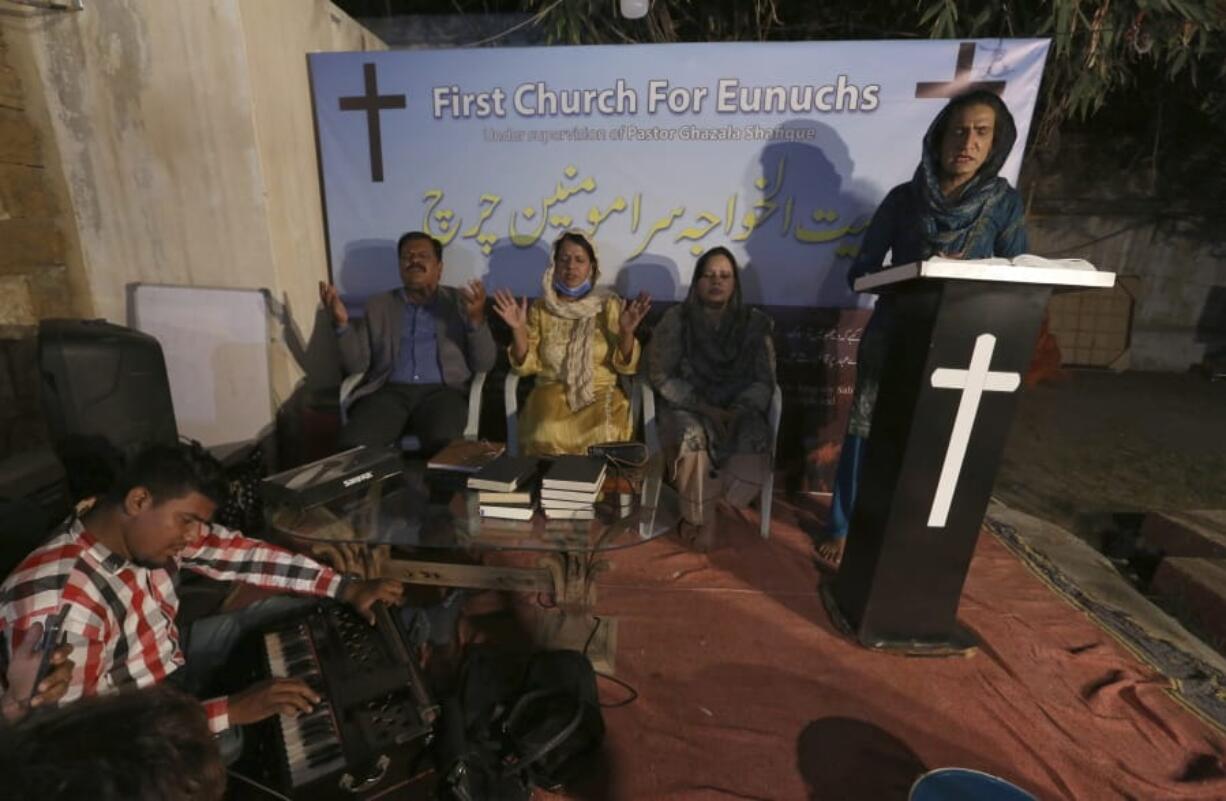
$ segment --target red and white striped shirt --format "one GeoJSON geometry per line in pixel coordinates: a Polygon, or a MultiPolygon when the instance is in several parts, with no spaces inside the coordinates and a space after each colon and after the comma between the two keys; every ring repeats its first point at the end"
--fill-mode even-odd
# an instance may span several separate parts
{"type": "MultiPolygon", "coordinates": [[[[203,535],[179,554],[167,568],[147,568],[131,562],[98,542],[77,519],[27,557],[0,586],[0,632],[6,635],[8,654],[21,643],[33,624],[43,622],[66,606],[68,610],[62,630],[72,648],[73,676],[63,702],[128,686],[145,687],[161,681],[185,663],[175,618],[179,603],[173,579],[180,567],[219,580],[235,580],[274,590],[335,598],[341,587],[342,576],[313,560],[211,524],[203,526],[203,535]]],[[[204,702],[211,729],[217,733],[229,727],[227,697],[204,702]]]]}

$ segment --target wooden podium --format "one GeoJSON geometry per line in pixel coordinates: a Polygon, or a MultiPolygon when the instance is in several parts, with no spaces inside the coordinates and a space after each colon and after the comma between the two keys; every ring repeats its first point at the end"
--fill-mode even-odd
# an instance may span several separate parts
{"type": "MultiPolygon", "coordinates": [[[[931,655],[961,653],[974,646],[974,639],[956,623],[957,607],[1021,389],[1052,288],[1111,287],[1116,276],[1090,269],[1004,264],[999,260],[967,261],[937,260],[893,267],[855,281],[855,290],[890,294],[894,318],[844,556],[838,575],[822,584],[823,601],[836,622],[867,647],[931,655]]],[[[1054,264],[1035,257],[1018,257],[1031,265],[1054,264]]]]}

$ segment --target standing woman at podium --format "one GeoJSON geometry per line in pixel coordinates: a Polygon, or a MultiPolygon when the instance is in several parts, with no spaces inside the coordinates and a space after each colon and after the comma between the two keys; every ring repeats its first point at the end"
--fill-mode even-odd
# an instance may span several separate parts
{"type": "MultiPolygon", "coordinates": [[[[1006,104],[993,92],[978,90],[954,97],[932,122],[924,138],[921,159],[911,180],[892,188],[876,211],[848,275],[849,286],[862,276],[882,269],[886,253],[891,252],[893,266],[939,257],[966,259],[1015,256],[1027,249],[1021,197],[998,173],[1015,145],[1016,127],[1006,104]]],[[[841,560],[857,493],[860,470],[886,353],[884,348],[893,318],[893,297],[881,295],[860,342],[857,361],[857,380],[847,434],[844,440],[837,472],[826,539],[817,545],[818,557],[835,564],[841,560]]]]}

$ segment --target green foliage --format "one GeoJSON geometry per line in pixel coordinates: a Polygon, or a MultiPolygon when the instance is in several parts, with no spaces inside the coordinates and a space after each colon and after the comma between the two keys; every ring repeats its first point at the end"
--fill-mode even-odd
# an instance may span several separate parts
{"type": "Polygon", "coordinates": [[[1226,212],[1226,134],[1226,59],[1226,2],[1222,0],[1024,0],[990,3],[972,0],[870,0],[857,4],[816,3],[806,0],[654,0],[649,16],[640,22],[621,19],[617,12],[617,0],[530,0],[531,9],[541,11],[552,41],[575,43],[809,39],[1043,37],[1053,40],[1030,146],[1051,149],[1057,145],[1061,129],[1087,129],[1096,134],[1123,137],[1131,142],[1127,166],[1144,165],[1155,178],[1155,200],[1197,215],[1226,212]]]}
{"type": "Polygon", "coordinates": [[[502,0],[334,0],[343,6],[360,6],[368,13],[438,13],[535,12],[550,42],[569,44],[696,41],[1039,37],[1053,40],[1030,146],[1054,149],[1063,130],[1083,130],[1133,143],[1128,167],[1144,166],[1156,178],[1154,187],[1199,214],[1226,214],[1226,78],[1226,0],[865,0],[855,3],[823,3],[812,0],[652,0],[651,11],[643,20],[625,20],[618,12],[618,0],[528,0],[523,4],[502,0]]]}

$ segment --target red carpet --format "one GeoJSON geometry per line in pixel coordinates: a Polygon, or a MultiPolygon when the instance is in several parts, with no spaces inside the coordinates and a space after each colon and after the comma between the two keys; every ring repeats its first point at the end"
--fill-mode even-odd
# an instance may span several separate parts
{"type": "MultiPolygon", "coordinates": [[[[598,612],[619,617],[618,677],[634,686],[640,697],[628,706],[607,710],[607,757],[601,771],[570,797],[587,799],[798,799],[876,801],[903,799],[916,775],[939,766],[964,766],[1003,776],[1045,799],[1226,799],[1225,737],[1201,722],[1167,694],[1168,681],[1139,662],[1034,576],[990,534],[982,535],[963,597],[961,620],[977,632],[984,646],[971,658],[920,659],[870,652],[836,634],[820,605],[808,539],[796,525],[797,510],[780,502],[772,540],[759,539],[754,520],[727,522],[713,554],[692,554],[668,538],[612,554],[615,568],[602,576],[598,612]]],[[[602,697],[609,703],[625,697],[625,690],[601,679],[602,697]]]]}

